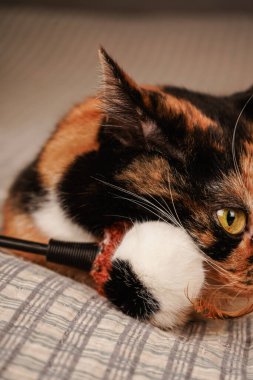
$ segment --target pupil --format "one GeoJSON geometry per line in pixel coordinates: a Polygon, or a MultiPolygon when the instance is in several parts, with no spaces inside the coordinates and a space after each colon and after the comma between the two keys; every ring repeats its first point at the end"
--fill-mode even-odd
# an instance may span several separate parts
{"type": "Polygon", "coordinates": [[[227,222],[230,227],[233,223],[235,219],[235,215],[234,211],[230,210],[229,210],[227,214],[227,222]]]}

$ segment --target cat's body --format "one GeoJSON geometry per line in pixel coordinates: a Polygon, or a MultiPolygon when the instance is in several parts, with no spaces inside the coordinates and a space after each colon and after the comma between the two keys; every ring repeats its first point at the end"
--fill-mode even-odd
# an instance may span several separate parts
{"type": "MultiPolygon", "coordinates": [[[[4,232],[8,235],[39,241],[46,241],[50,238],[78,241],[92,241],[100,239],[105,229],[120,220],[132,221],[133,226],[115,256],[115,264],[107,290],[107,297],[128,314],[144,319],[155,319],[155,323],[164,327],[174,325],[183,321],[190,304],[184,290],[189,285],[192,298],[198,296],[204,284],[203,256],[211,259],[210,273],[218,265],[221,270],[216,270],[218,284],[234,282],[248,294],[252,291],[253,224],[251,213],[253,202],[252,164],[253,160],[252,107],[247,107],[237,123],[238,115],[251,95],[251,91],[224,97],[212,96],[174,87],[137,86],[111,59],[106,53],[102,52],[105,82],[102,96],[88,99],[75,107],[70,112],[60,123],[34,162],[22,172],[12,187],[5,205],[4,232]],[[241,210],[248,216],[246,228],[234,237],[223,230],[217,221],[216,211],[224,209],[241,210]],[[127,296],[127,288],[122,292],[118,279],[126,280],[126,270],[142,282],[144,292],[127,296]],[[145,241],[142,223],[153,220],[153,237],[147,222],[148,246],[145,241]],[[141,306],[134,306],[146,293],[147,303],[141,306]],[[141,241],[136,237],[138,233],[142,237],[141,241]],[[236,124],[236,139],[233,138],[236,124]],[[226,272],[223,282],[222,271],[226,272]]],[[[77,272],[70,270],[73,277],[77,272]]]]}

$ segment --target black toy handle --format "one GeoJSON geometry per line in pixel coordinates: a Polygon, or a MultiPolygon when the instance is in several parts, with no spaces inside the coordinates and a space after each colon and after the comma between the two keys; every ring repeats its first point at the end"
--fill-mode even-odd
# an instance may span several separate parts
{"type": "Polygon", "coordinates": [[[0,234],[0,247],[7,248],[29,253],[38,254],[46,256],[47,261],[59,264],[73,267],[87,271],[91,270],[93,263],[96,257],[100,250],[99,245],[95,243],[69,242],[62,241],[51,239],[48,244],[44,244],[36,242],[8,237],[0,234]]]}

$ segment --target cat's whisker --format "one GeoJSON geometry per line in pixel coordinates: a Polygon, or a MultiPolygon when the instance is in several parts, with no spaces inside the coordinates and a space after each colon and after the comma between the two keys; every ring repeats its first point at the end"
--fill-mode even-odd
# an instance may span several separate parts
{"type": "Polygon", "coordinates": [[[208,287],[209,291],[211,289],[215,289],[217,291],[221,290],[221,289],[233,287],[239,282],[235,280],[234,281],[224,284],[210,284],[209,282],[208,287]]]}
{"type": "Polygon", "coordinates": [[[234,278],[234,275],[230,272],[224,268],[222,267],[218,264],[212,259],[210,259],[203,251],[203,253],[205,256],[206,262],[215,270],[221,274],[226,276],[228,278],[234,278]]]}
{"type": "MultiPolygon", "coordinates": [[[[226,275],[227,275],[226,279],[231,281],[227,282],[229,283],[221,284],[217,284],[207,283],[206,286],[206,290],[207,288],[210,294],[210,290],[211,291],[211,295],[214,299],[216,295],[220,293],[224,298],[224,292],[222,293],[223,290],[231,290],[234,292],[237,288],[238,290],[238,291],[235,295],[233,301],[242,293],[245,291],[245,287],[242,288],[242,286],[240,282],[240,279],[233,276],[228,272],[226,275]]],[[[229,297],[231,298],[232,296],[230,293],[229,297]]],[[[228,295],[225,294],[225,297],[229,296],[228,295]]]]}
{"type": "Polygon", "coordinates": [[[133,199],[121,196],[118,196],[118,198],[126,200],[136,204],[142,207],[154,215],[158,217],[158,219],[159,219],[165,222],[166,223],[167,223],[172,220],[167,220],[163,218],[163,217],[152,210],[144,205],[143,202],[137,201],[133,199]]]}
{"type": "Polygon", "coordinates": [[[199,252],[204,256],[202,256],[205,262],[209,263],[207,264],[209,265],[216,271],[222,275],[226,275],[230,276],[230,273],[220,266],[215,263],[209,259],[207,255],[202,251],[199,252]]]}
{"type": "Polygon", "coordinates": [[[146,207],[144,202],[138,201],[134,199],[118,195],[115,195],[115,199],[116,198],[129,201],[144,208],[148,211],[154,215],[158,217],[158,218],[163,220],[164,219],[160,215],[156,213],[152,210],[150,208],[146,207]]]}
{"type": "Polygon", "coordinates": [[[161,195],[161,200],[163,201],[164,205],[161,204],[158,200],[151,196],[153,200],[157,202],[161,208],[165,213],[170,215],[176,223],[177,220],[173,214],[172,211],[167,203],[161,195]]]}
{"type": "Polygon", "coordinates": [[[158,200],[151,195],[149,193],[149,195],[154,201],[158,203],[161,208],[161,210],[164,210],[165,214],[169,214],[172,219],[173,217],[173,219],[176,223],[176,220],[171,210],[168,205],[163,198],[162,196],[161,198],[167,207],[163,206],[158,200]]]}
{"type": "Polygon", "coordinates": [[[134,223],[134,222],[132,218],[124,215],[114,214],[105,214],[105,216],[112,217],[116,217],[118,218],[130,220],[133,225],[134,223]]]}
{"type": "Polygon", "coordinates": [[[115,185],[105,181],[95,178],[97,180],[109,186],[127,194],[136,198],[150,206],[155,209],[159,212],[166,215],[172,223],[177,225],[180,227],[181,227],[176,220],[172,214],[170,215],[167,211],[166,213],[161,209],[144,197],[134,193],[121,187],[115,185]]]}
{"type": "Polygon", "coordinates": [[[249,102],[250,102],[253,97],[253,93],[247,100],[241,110],[236,121],[233,132],[232,139],[232,154],[234,166],[236,173],[243,187],[245,187],[245,185],[240,172],[238,163],[237,162],[235,150],[235,141],[236,131],[238,127],[239,122],[242,115],[249,102]]]}
{"type": "Polygon", "coordinates": [[[121,128],[122,130],[123,127],[119,125],[115,124],[107,124],[106,122],[105,126],[108,127],[117,128],[121,128]]]}
{"type": "MultiPolygon", "coordinates": [[[[97,180],[105,184],[118,190],[126,193],[147,203],[155,207],[161,211],[161,209],[160,209],[151,202],[146,198],[138,194],[134,193],[129,190],[123,188],[110,183],[99,179],[98,178],[94,178],[97,180]]],[[[153,200],[158,202],[159,203],[156,199],[149,194],[149,195],[153,200]]],[[[170,209],[170,216],[173,217],[173,215],[170,209]]],[[[165,209],[166,213],[168,213],[167,209],[166,211],[165,209]]]]}
{"type": "Polygon", "coordinates": [[[238,290],[238,291],[235,295],[232,300],[232,302],[236,302],[235,301],[239,296],[240,298],[241,293],[242,295],[243,290],[238,290]]]}
{"type": "Polygon", "coordinates": [[[170,197],[172,202],[172,205],[178,221],[180,225],[186,233],[188,233],[184,227],[180,219],[176,209],[174,201],[171,187],[171,183],[170,181],[169,174],[167,177],[169,188],[170,197]]]}
{"type": "Polygon", "coordinates": [[[163,201],[164,207],[163,205],[164,210],[168,211],[172,212],[171,211],[167,203],[163,197],[161,195],[161,200],[163,201]]]}
{"type": "Polygon", "coordinates": [[[217,264],[213,259],[206,255],[206,253],[198,247],[196,243],[194,241],[195,246],[198,248],[199,252],[202,256],[204,261],[208,263],[211,267],[219,273],[223,275],[225,274],[228,277],[232,277],[231,273],[224,268],[217,264]]]}

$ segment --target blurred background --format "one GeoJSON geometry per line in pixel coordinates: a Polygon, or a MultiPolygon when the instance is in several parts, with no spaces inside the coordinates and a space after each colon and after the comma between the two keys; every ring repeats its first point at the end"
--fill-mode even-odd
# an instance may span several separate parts
{"type": "Polygon", "coordinates": [[[134,0],[50,1],[10,1],[0,1],[0,137],[1,141],[0,164],[1,196],[4,197],[4,190],[16,172],[33,157],[56,123],[71,106],[89,94],[95,93],[99,85],[99,67],[97,55],[98,46],[102,44],[136,81],[143,83],[167,83],[220,94],[241,90],[253,84],[253,2],[249,0],[232,1],[174,0],[138,1],[134,0]]]}

